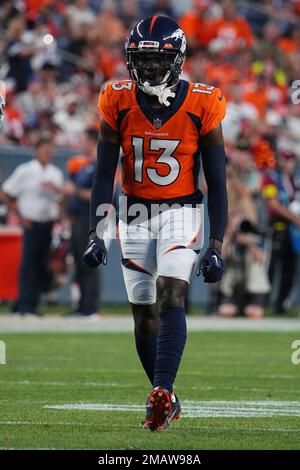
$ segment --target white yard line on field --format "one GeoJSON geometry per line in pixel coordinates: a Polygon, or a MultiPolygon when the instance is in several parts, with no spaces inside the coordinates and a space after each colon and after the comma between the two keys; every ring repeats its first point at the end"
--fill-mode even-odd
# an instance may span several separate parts
{"type": "MultiPolygon", "coordinates": [[[[133,383],[129,384],[124,383],[104,382],[97,382],[61,381],[57,381],[13,380],[0,380],[0,384],[10,385],[25,386],[43,386],[66,387],[71,387],[75,386],[82,387],[98,387],[103,388],[107,387],[116,388],[135,388],[137,384],[133,383]]],[[[253,387],[228,387],[220,385],[216,386],[204,385],[198,386],[191,386],[190,389],[195,390],[210,391],[214,390],[246,392],[258,392],[264,393],[268,392],[277,393],[281,393],[298,394],[299,391],[298,387],[293,389],[289,388],[281,388],[253,387]]]]}
{"type": "Polygon", "coordinates": [[[261,374],[257,376],[257,378],[261,378],[266,379],[264,378],[271,379],[280,379],[292,380],[296,379],[299,380],[299,376],[298,375],[280,374],[261,374]]]}
{"type": "Polygon", "coordinates": [[[237,387],[225,386],[219,385],[221,386],[191,386],[190,389],[193,390],[205,390],[209,391],[212,390],[216,390],[242,392],[246,392],[246,393],[250,392],[267,393],[265,392],[280,393],[294,393],[298,395],[299,393],[299,389],[298,387],[293,389],[289,388],[280,388],[282,389],[272,387],[266,388],[268,387],[237,387]]]}
{"type": "Polygon", "coordinates": [[[41,381],[19,380],[21,381],[15,380],[9,380],[5,381],[0,379],[0,384],[13,385],[23,385],[56,386],[62,386],[60,387],[68,386],[66,387],[75,386],[101,387],[124,388],[128,388],[137,386],[136,385],[115,383],[111,382],[77,382],[69,381],[71,382],[53,381],[41,381]]]}
{"type": "Polygon", "coordinates": [[[15,421],[0,421],[0,425],[9,426],[94,426],[96,425],[92,423],[74,422],[40,422],[22,421],[19,420],[15,421]]]}
{"type": "MultiPolygon", "coordinates": [[[[73,318],[61,317],[57,315],[48,315],[44,317],[32,318],[21,318],[15,315],[4,315],[0,314],[0,334],[15,333],[82,333],[109,332],[114,333],[129,332],[133,332],[133,321],[131,316],[122,315],[100,316],[98,320],[92,321],[85,319],[81,319],[77,320],[73,318]]],[[[262,320],[249,320],[244,318],[226,319],[215,317],[192,316],[194,317],[187,317],[189,331],[237,331],[256,332],[260,331],[265,332],[300,332],[300,318],[286,318],[282,319],[272,318],[266,318],[262,320]]]]}
{"type": "MultiPolygon", "coordinates": [[[[182,407],[183,413],[185,418],[230,417],[264,417],[287,416],[300,417],[300,401],[281,401],[269,400],[247,401],[220,401],[212,400],[210,401],[182,401],[182,407]]],[[[144,406],[133,404],[119,404],[97,403],[69,403],[71,404],[49,405],[44,406],[45,409],[69,410],[112,411],[139,412],[144,410],[144,406]]]]}

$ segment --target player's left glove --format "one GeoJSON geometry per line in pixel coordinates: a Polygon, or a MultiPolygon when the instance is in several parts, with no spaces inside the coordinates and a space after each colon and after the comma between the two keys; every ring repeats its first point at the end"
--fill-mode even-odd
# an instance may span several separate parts
{"type": "Polygon", "coordinates": [[[107,261],[107,251],[103,240],[97,237],[96,233],[92,232],[90,236],[90,240],[83,256],[84,261],[88,267],[95,268],[101,264],[106,265],[107,261]]]}
{"type": "Polygon", "coordinates": [[[224,264],[222,259],[218,250],[210,248],[208,248],[206,252],[199,262],[196,273],[197,276],[202,275],[204,282],[209,283],[213,283],[217,282],[221,279],[224,272],[224,264]]]}

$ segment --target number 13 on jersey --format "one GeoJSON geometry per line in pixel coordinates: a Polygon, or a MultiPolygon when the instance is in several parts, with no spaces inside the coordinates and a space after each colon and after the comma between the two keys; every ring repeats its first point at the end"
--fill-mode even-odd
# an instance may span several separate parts
{"type": "Polygon", "coordinates": [[[167,174],[163,176],[158,173],[157,169],[147,165],[145,169],[148,177],[153,183],[161,186],[165,186],[173,183],[178,178],[180,171],[180,163],[173,154],[175,153],[180,143],[180,140],[157,139],[153,138],[149,140],[149,149],[144,148],[144,138],[140,137],[133,137],[132,142],[134,158],[134,178],[136,182],[143,183],[143,170],[147,160],[144,155],[148,151],[158,151],[158,156],[155,163],[167,165],[169,170],[167,174]]]}

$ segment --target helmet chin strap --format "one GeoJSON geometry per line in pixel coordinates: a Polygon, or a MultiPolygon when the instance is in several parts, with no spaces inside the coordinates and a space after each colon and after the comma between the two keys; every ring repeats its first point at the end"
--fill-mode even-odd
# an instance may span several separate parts
{"type": "Polygon", "coordinates": [[[168,107],[171,103],[168,100],[168,98],[173,98],[175,97],[175,93],[171,91],[171,88],[167,87],[167,84],[152,86],[147,82],[144,82],[143,86],[142,84],[142,90],[147,94],[151,96],[157,96],[159,103],[168,107]]]}
{"type": "Polygon", "coordinates": [[[167,100],[170,98],[174,98],[175,97],[175,93],[171,91],[171,87],[168,87],[166,82],[170,73],[171,72],[167,72],[162,82],[164,82],[163,83],[159,85],[151,86],[147,81],[143,83],[140,87],[142,91],[151,96],[157,96],[158,98],[159,103],[163,105],[168,107],[171,103],[167,100]]]}

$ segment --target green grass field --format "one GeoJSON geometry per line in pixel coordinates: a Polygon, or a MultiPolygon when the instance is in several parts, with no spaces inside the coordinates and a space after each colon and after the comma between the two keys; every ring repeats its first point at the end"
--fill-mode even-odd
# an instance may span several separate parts
{"type": "Polygon", "coordinates": [[[300,367],[291,363],[291,343],[300,337],[300,331],[294,333],[238,332],[216,332],[190,333],[175,390],[182,402],[185,413],[180,421],[173,424],[171,429],[155,433],[144,430],[140,424],[144,416],[143,405],[150,389],[135,353],[133,335],[128,333],[42,334],[0,334],[7,347],[7,364],[0,367],[0,448],[29,449],[45,448],[50,449],[233,449],[300,449],[300,367]],[[135,410],[119,411],[106,410],[63,409],[45,408],[51,406],[67,404],[120,405],[131,405],[140,406],[135,410]]]}

